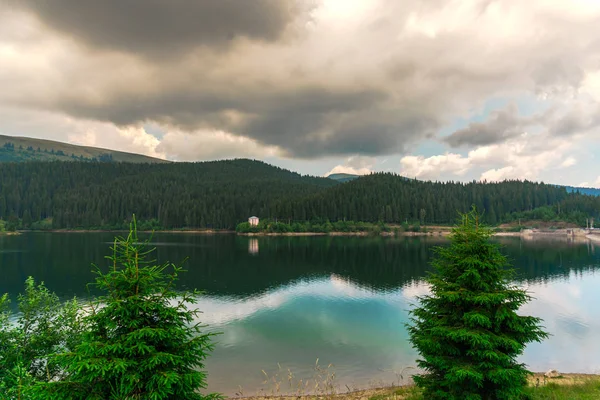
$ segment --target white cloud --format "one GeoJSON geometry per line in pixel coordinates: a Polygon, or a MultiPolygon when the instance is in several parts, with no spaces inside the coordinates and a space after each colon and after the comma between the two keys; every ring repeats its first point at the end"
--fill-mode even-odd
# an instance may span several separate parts
{"type": "Polygon", "coordinates": [[[426,158],[422,156],[406,156],[401,159],[401,167],[400,174],[410,178],[418,178],[428,180],[438,179],[443,172],[450,173],[459,176],[463,175],[470,169],[470,160],[458,154],[450,153],[433,156],[426,158]]]}
{"type": "MultiPolygon", "coordinates": [[[[560,166],[555,161],[564,157],[571,149],[571,142],[566,139],[548,137],[545,133],[536,135],[523,135],[517,138],[509,140],[504,143],[478,147],[464,156],[460,154],[450,153],[428,157],[418,156],[406,156],[401,159],[401,174],[408,177],[415,177],[421,179],[455,179],[470,174],[479,173],[479,180],[496,181],[510,179],[524,179],[535,180],[539,178],[540,172],[560,166]]],[[[573,165],[576,159],[570,155],[563,163],[573,165]]]]}
{"type": "Polygon", "coordinates": [[[572,166],[576,164],[577,162],[577,161],[574,157],[570,156],[566,158],[565,158],[561,164],[559,165],[562,167],[567,168],[572,166]]]}
{"type": "Polygon", "coordinates": [[[365,175],[369,174],[373,172],[376,161],[374,157],[357,156],[353,156],[348,158],[344,164],[337,165],[326,174],[324,175],[326,176],[337,173],[343,173],[357,175],[365,175]]]}
{"type": "Polygon", "coordinates": [[[283,156],[283,152],[275,146],[265,146],[260,144],[256,141],[248,138],[233,135],[223,131],[210,131],[194,132],[190,133],[181,131],[171,131],[165,134],[157,148],[157,150],[164,153],[170,160],[187,161],[212,160],[222,158],[262,158],[278,156],[283,156]]]}

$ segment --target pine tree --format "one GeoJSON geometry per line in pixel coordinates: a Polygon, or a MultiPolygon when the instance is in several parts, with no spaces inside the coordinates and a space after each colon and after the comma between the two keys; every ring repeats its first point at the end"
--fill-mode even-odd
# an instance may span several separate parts
{"type": "Polygon", "coordinates": [[[432,263],[435,270],[428,278],[431,288],[431,295],[419,297],[420,305],[411,312],[412,325],[408,326],[411,342],[421,356],[417,363],[426,373],[414,377],[415,383],[424,390],[424,399],[521,399],[529,372],[524,365],[517,362],[517,358],[524,350],[527,343],[544,339],[548,335],[540,328],[540,318],[517,315],[518,309],[532,298],[525,291],[508,283],[514,272],[506,268],[507,260],[500,252],[499,247],[489,241],[492,231],[480,223],[480,218],[474,207],[453,230],[451,237],[451,246],[436,248],[436,257],[432,263]]]}
{"type": "Polygon", "coordinates": [[[195,399],[218,398],[218,395],[202,395],[198,390],[206,388],[206,374],[203,362],[212,348],[211,335],[200,331],[202,327],[195,320],[199,312],[186,307],[197,299],[199,292],[177,292],[174,287],[182,268],[173,264],[154,265],[146,258],[155,250],[148,248],[148,241],[140,243],[134,221],[128,237],[115,239],[111,256],[107,257],[111,263],[110,270],[105,273],[97,269],[96,287],[106,293],[93,303],[86,318],[88,329],[84,334],[82,343],[74,352],[61,355],[67,376],[64,380],[39,386],[36,398],[41,399],[195,399]]]}

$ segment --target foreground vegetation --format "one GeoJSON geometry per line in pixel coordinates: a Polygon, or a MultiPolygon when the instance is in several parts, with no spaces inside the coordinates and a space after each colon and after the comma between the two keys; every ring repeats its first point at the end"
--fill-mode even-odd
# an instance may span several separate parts
{"type": "Polygon", "coordinates": [[[18,229],[127,229],[129,216],[134,213],[138,216],[140,229],[235,229],[236,225],[254,214],[261,218],[300,224],[322,225],[326,222],[360,221],[371,224],[400,225],[404,223],[423,226],[453,224],[458,210],[466,211],[473,204],[483,212],[483,221],[492,225],[524,219],[561,220],[584,226],[588,217],[600,221],[600,198],[567,192],[564,187],[524,181],[509,181],[496,183],[476,182],[426,182],[383,173],[361,177],[343,184],[331,179],[304,176],[257,161],[247,160],[227,160],[218,162],[154,164],[67,162],[0,163],[0,220],[14,220],[18,229]]]}
{"type": "Polygon", "coordinates": [[[411,323],[408,328],[411,342],[421,356],[416,364],[426,372],[413,378],[427,399],[522,399],[530,372],[517,359],[523,352],[527,344],[535,341],[540,342],[549,335],[539,327],[541,320],[535,317],[518,315],[517,311],[532,298],[526,292],[510,283],[514,271],[506,268],[508,259],[500,253],[498,245],[491,243],[492,230],[483,225],[477,212],[473,210],[462,216],[462,221],[454,228],[450,237],[451,243],[450,247],[438,247],[432,265],[435,271],[426,278],[433,294],[419,297],[419,306],[411,311],[411,323]]]}
{"type": "Polygon", "coordinates": [[[63,304],[41,284],[37,286],[32,278],[27,279],[24,295],[19,296],[16,318],[8,310],[8,299],[6,295],[0,298],[0,399],[62,400],[109,399],[183,399],[198,400],[220,396],[199,394],[199,389],[206,389],[206,374],[203,363],[212,347],[210,334],[206,334],[197,320],[198,312],[187,307],[196,300],[200,293],[175,291],[174,285],[182,271],[181,267],[170,263],[157,265],[147,258],[153,252],[137,236],[135,223],[127,238],[115,238],[108,271],[97,268],[95,286],[105,294],[86,304],[80,304],[75,300],[63,304]]]}

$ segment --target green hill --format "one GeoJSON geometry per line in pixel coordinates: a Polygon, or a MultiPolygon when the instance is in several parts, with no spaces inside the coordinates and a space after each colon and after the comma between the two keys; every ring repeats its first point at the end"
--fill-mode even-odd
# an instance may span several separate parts
{"type": "Polygon", "coordinates": [[[52,162],[0,163],[0,218],[19,222],[23,228],[122,228],[134,212],[146,229],[202,228],[231,229],[252,215],[288,221],[362,221],[366,222],[444,224],[454,223],[459,211],[467,211],[473,204],[484,212],[484,221],[494,224],[519,220],[570,221],[584,226],[587,217],[600,218],[600,198],[576,193],[568,193],[564,187],[526,181],[508,181],[496,183],[425,182],[387,173],[378,173],[360,177],[343,184],[331,179],[305,176],[258,161],[239,159],[196,163],[164,163],[150,164],[83,162],[52,162]]]}
{"type": "Polygon", "coordinates": [[[508,181],[488,183],[478,182],[435,182],[410,179],[392,173],[375,173],[370,175],[363,176],[292,204],[291,209],[312,210],[317,215],[332,221],[347,220],[373,222],[381,221],[389,223],[418,222],[429,224],[446,224],[455,222],[458,212],[465,212],[473,205],[484,212],[484,221],[494,225],[502,222],[509,222],[516,219],[567,220],[584,226],[586,217],[600,218],[600,198],[577,193],[569,193],[565,187],[527,181],[508,181]]]}
{"type": "Polygon", "coordinates": [[[74,145],[55,141],[24,137],[16,137],[0,135],[0,162],[48,161],[88,161],[119,162],[144,163],[164,163],[168,161],[160,159],[137,154],[92,147],[74,145]]]}
{"type": "Polygon", "coordinates": [[[134,212],[140,221],[151,221],[151,228],[234,228],[236,224],[252,215],[272,216],[277,203],[284,199],[296,199],[305,198],[336,185],[335,181],[325,178],[305,176],[258,161],[240,159],[209,162],[149,164],[70,162],[61,163],[53,162],[0,163],[0,218],[6,219],[12,216],[22,219],[26,225],[51,218],[53,228],[120,227],[134,212]]]}

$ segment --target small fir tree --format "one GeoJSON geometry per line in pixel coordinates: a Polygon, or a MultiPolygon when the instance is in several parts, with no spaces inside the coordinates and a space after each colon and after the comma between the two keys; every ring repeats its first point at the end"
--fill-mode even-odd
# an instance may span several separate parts
{"type": "Polygon", "coordinates": [[[415,383],[422,388],[426,399],[495,399],[521,399],[529,372],[525,365],[517,362],[517,358],[524,350],[527,343],[540,341],[548,336],[541,328],[539,318],[517,315],[518,308],[532,299],[525,291],[509,283],[515,271],[506,269],[508,259],[500,253],[498,246],[490,242],[492,231],[479,223],[480,217],[474,207],[452,231],[450,247],[436,247],[436,257],[432,263],[435,271],[427,278],[432,290],[430,295],[419,297],[420,305],[411,312],[412,325],[408,326],[411,342],[423,358],[416,362],[426,373],[414,377],[415,383]]]}
{"type": "Polygon", "coordinates": [[[211,341],[212,334],[203,333],[196,319],[198,311],[189,309],[186,305],[195,302],[200,292],[177,292],[174,287],[182,268],[171,263],[156,265],[146,258],[155,250],[148,247],[148,241],[139,243],[134,219],[128,236],[116,238],[112,250],[110,270],[105,273],[97,269],[96,286],[107,294],[100,297],[91,305],[86,321],[89,330],[83,334],[83,342],[74,352],[61,355],[68,377],[62,381],[49,383],[39,387],[38,399],[160,399],[196,400],[220,397],[214,394],[204,396],[198,390],[206,388],[206,374],[203,370],[205,359],[212,348],[211,341]]]}

